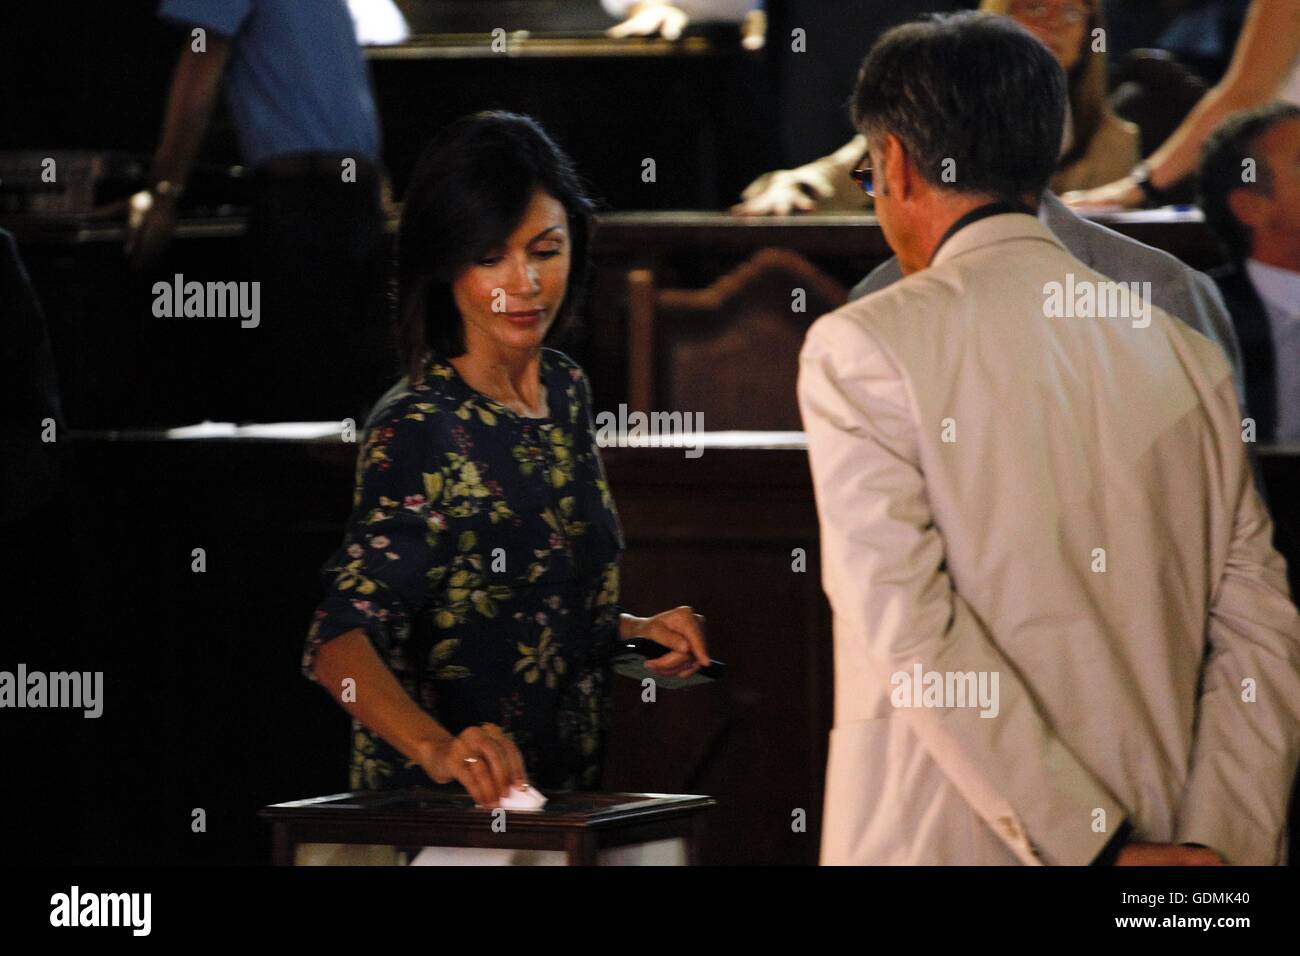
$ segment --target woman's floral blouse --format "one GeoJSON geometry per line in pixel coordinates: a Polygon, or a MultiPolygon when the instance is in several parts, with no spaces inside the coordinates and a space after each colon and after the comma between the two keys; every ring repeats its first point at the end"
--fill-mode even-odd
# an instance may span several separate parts
{"type": "MultiPolygon", "coordinates": [[[[423,376],[388,393],[372,413],[357,465],[353,509],[342,546],[322,570],[327,590],[309,631],[301,667],[310,679],[320,644],[360,627],[410,696],[453,734],[482,723],[498,723],[521,749],[531,781],[543,789],[584,789],[596,787],[608,714],[608,655],[617,636],[621,530],[595,442],[589,382],[577,364],[558,351],[542,349],[540,365],[550,418],[525,418],[470,388],[449,363],[428,359],[423,376]]],[[[353,789],[385,789],[431,784],[426,774],[378,736],[353,721],[350,783],[353,789]]]]}

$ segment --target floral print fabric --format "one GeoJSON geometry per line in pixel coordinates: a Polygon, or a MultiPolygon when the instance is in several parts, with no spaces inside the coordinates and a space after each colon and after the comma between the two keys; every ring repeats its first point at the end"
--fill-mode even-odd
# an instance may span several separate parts
{"type": "MultiPolygon", "coordinates": [[[[609,656],[617,636],[621,530],[595,442],[589,382],[577,364],[558,351],[542,349],[540,366],[550,417],[526,418],[468,387],[451,364],[429,357],[423,375],[390,391],[372,413],[357,463],[353,508],[342,546],[322,569],[326,593],[311,622],[302,662],[303,673],[314,680],[314,660],[321,644],[356,628],[362,629],[410,696],[453,734],[481,723],[498,723],[523,753],[531,782],[544,789],[585,789],[597,786],[609,705],[609,656]]],[[[386,789],[431,784],[427,774],[356,720],[352,730],[351,788],[386,789]]]]}

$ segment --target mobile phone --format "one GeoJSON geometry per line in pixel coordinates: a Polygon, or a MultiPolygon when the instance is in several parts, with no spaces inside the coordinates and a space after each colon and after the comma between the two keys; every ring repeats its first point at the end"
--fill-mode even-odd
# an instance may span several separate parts
{"type": "MultiPolygon", "coordinates": [[[[647,638],[637,638],[621,639],[618,643],[618,650],[636,653],[649,660],[661,657],[671,652],[670,648],[647,638]]],[[[723,677],[726,671],[726,665],[720,661],[711,659],[708,665],[700,667],[697,673],[706,677],[714,679],[719,679],[723,677]]]]}

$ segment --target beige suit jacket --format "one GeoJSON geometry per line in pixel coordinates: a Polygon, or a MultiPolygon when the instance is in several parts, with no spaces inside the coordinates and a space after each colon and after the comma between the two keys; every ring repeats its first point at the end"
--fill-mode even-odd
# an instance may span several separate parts
{"type": "Polygon", "coordinates": [[[834,613],[835,699],[823,823],[822,862],[829,864],[1084,864],[1092,861],[1126,817],[1138,841],[1206,843],[1234,864],[1272,864],[1284,856],[1287,802],[1300,753],[1300,626],[1266,512],[1249,477],[1231,371],[1217,345],[1157,309],[1144,329],[1128,318],[1046,318],[1045,283],[1107,280],[1070,255],[1046,227],[1029,215],[1002,214],[969,224],[943,244],[931,267],[820,318],[809,331],[801,356],[799,391],[820,518],[822,575],[834,613]],[[997,675],[996,717],[971,707],[899,706],[900,676],[919,667],[922,675],[997,675]]]}

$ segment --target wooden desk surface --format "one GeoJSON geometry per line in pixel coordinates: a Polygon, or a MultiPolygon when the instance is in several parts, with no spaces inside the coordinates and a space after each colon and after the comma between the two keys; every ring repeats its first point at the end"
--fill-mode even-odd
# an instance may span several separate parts
{"type": "Polygon", "coordinates": [[[512,58],[555,59],[585,58],[624,59],[653,57],[712,56],[722,52],[708,37],[696,35],[673,41],[654,38],[611,39],[600,33],[573,36],[535,35],[526,30],[511,30],[506,33],[504,50],[493,49],[494,38],[490,32],[415,35],[405,43],[365,47],[363,53],[369,61],[415,61],[512,58]]]}
{"type": "MultiPolygon", "coordinates": [[[[857,257],[880,261],[892,255],[875,216],[864,209],[861,213],[835,213],[762,217],[743,217],[717,211],[614,212],[598,217],[592,252],[604,257],[645,255],[649,253],[746,251],[768,246],[793,248],[808,256],[857,257]]],[[[1215,241],[1199,210],[1172,207],[1164,209],[1093,214],[1088,218],[1139,241],[1171,253],[1196,268],[1207,268],[1222,259],[1215,241]]]]}
{"type": "MultiPolygon", "coordinates": [[[[654,247],[721,250],[790,245],[807,252],[887,258],[891,254],[875,217],[870,212],[758,217],[740,217],[724,211],[697,210],[611,212],[597,216],[592,252],[605,255],[654,247]]],[[[1201,248],[1213,240],[1199,210],[1168,209],[1099,214],[1089,218],[1132,237],[1178,254],[1166,241],[1176,246],[1201,248]]],[[[88,243],[119,243],[125,240],[125,224],[118,219],[98,219],[85,216],[53,217],[0,217],[0,226],[14,233],[22,243],[77,245],[88,243]]],[[[177,239],[236,238],[243,235],[247,224],[244,215],[180,219],[176,232],[177,239]]],[[[395,234],[397,222],[390,222],[387,231],[395,234]]]]}
{"type": "MultiPolygon", "coordinates": [[[[259,810],[259,816],[269,820],[308,823],[318,821],[340,822],[365,820],[368,824],[417,823],[434,827],[450,826],[484,830],[492,825],[494,811],[476,807],[471,797],[462,792],[447,792],[424,788],[410,788],[396,791],[349,792],[272,805],[259,810]]],[[[601,829],[695,813],[716,805],[710,796],[688,794],[623,793],[575,792],[547,793],[548,802],[541,810],[507,811],[512,830],[601,829]]]]}

